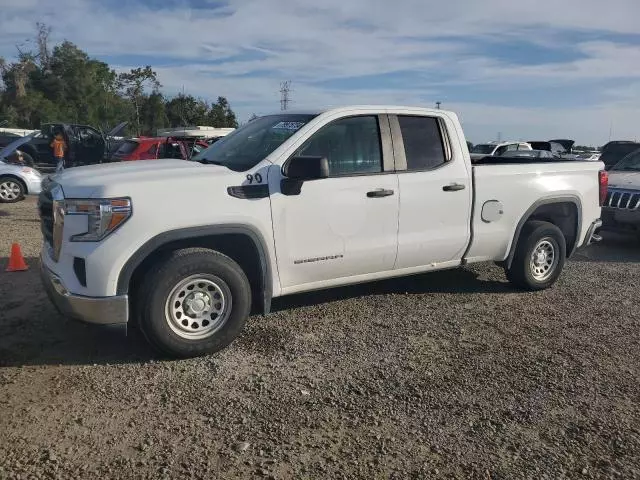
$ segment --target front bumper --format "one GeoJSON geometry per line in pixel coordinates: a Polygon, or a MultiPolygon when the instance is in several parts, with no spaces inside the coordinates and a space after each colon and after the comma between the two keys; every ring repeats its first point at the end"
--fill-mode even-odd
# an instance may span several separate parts
{"type": "Polygon", "coordinates": [[[129,315],[128,295],[108,297],[88,297],[71,294],[66,288],[61,279],[47,268],[41,258],[40,265],[41,278],[48,297],[62,315],[77,320],[92,324],[111,326],[126,326],[129,315]]]}

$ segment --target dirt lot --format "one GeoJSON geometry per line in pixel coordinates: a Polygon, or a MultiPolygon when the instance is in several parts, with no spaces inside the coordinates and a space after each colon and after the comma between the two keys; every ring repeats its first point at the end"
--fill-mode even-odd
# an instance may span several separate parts
{"type": "Polygon", "coordinates": [[[573,258],[555,289],[535,294],[514,292],[498,267],[489,265],[290,298],[276,303],[276,313],[251,319],[246,333],[227,350],[214,356],[184,362],[157,359],[136,334],[123,338],[60,318],[39,287],[36,255],[41,241],[33,200],[0,208],[0,383],[0,478],[349,478],[640,478],[640,319],[638,296],[640,281],[640,245],[615,236],[573,258]],[[31,270],[24,273],[4,273],[11,241],[20,241],[31,270]]]}

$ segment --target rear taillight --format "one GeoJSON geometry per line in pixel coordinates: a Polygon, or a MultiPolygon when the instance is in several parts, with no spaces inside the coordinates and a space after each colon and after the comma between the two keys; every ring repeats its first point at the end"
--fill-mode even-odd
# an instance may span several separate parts
{"type": "Polygon", "coordinates": [[[608,186],[608,172],[602,169],[599,173],[599,202],[600,206],[604,205],[607,196],[608,186]]]}

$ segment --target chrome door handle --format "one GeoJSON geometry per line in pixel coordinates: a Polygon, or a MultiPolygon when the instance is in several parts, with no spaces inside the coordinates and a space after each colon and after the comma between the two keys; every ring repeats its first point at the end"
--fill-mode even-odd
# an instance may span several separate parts
{"type": "Polygon", "coordinates": [[[442,187],[443,191],[448,192],[459,191],[465,189],[465,185],[464,184],[452,183],[454,184],[447,185],[442,187]]]}

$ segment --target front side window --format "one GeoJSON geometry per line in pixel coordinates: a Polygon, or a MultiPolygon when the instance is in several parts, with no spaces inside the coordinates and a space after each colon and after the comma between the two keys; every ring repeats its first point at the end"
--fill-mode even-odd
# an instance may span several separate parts
{"type": "Polygon", "coordinates": [[[438,119],[431,117],[407,116],[398,116],[398,119],[403,140],[407,165],[407,170],[429,170],[443,165],[446,161],[444,146],[438,119]]]}
{"type": "Polygon", "coordinates": [[[382,158],[379,127],[377,116],[360,116],[338,120],[324,127],[311,136],[295,154],[295,156],[319,156],[328,158],[330,176],[352,175],[378,173],[382,171],[382,158]]]}

